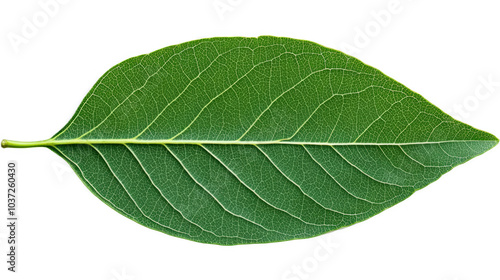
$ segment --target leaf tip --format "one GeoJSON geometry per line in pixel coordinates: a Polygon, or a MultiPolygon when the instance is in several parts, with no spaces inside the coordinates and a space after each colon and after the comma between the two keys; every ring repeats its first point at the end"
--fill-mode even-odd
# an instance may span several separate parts
{"type": "Polygon", "coordinates": [[[488,133],[489,137],[489,139],[488,140],[495,143],[493,145],[492,147],[496,146],[499,142],[499,139],[494,135],[490,133],[488,133]]]}
{"type": "Polygon", "coordinates": [[[5,139],[4,138],[1,142],[1,147],[3,148],[7,148],[7,140],[5,139]]]}

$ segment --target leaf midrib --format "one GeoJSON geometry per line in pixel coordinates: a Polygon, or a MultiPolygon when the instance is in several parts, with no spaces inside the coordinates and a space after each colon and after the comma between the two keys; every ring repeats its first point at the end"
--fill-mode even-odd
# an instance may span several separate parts
{"type": "Polygon", "coordinates": [[[498,140],[446,140],[440,141],[418,142],[382,143],[344,142],[328,143],[330,142],[317,142],[289,141],[289,139],[265,141],[250,141],[228,140],[183,140],[161,139],[76,139],[68,139],[62,140],[48,139],[48,140],[28,142],[8,140],[2,140],[2,147],[28,148],[33,147],[48,147],[62,145],[80,145],[85,144],[89,145],[108,144],[152,144],[175,145],[274,145],[278,144],[289,145],[305,145],[328,146],[394,146],[417,145],[425,145],[449,143],[468,143],[473,142],[494,143],[498,143],[498,140]]]}

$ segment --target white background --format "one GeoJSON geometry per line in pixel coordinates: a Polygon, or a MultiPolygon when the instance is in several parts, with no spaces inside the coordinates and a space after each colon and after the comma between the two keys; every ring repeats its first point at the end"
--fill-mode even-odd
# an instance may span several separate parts
{"type": "MultiPolygon", "coordinates": [[[[175,1],[69,1],[52,6],[48,15],[42,4],[52,1],[2,1],[0,8],[0,139],[25,140],[48,139],[68,121],[89,89],[106,70],[125,59],[171,45],[204,37],[276,35],[310,40],[329,47],[342,49],[375,67],[417,92],[447,112],[478,128],[500,136],[500,34],[500,1],[390,1],[263,1],[237,0],[175,1]],[[488,92],[481,81],[489,79],[496,82],[488,92]],[[34,24],[37,30],[23,35],[28,24],[34,24]]],[[[0,150],[0,188],[6,188],[6,161],[13,159],[18,161],[19,201],[19,226],[18,274],[7,272],[5,262],[7,228],[5,218],[0,218],[0,279],[104,279],[108,280],[155,279],[436,279],[444,280],[500,279],[500,202],[500,147],[491,151],[453,170],[405,201],[362,223],[312,239],[271,244],[226,247],[196,243],[173,237],[142,227],[115,212],[91,194],[62,160],[46,148],[0,150]]],[[[6,191],[0,190],[0,216],[6,215],[6,191]]]]}

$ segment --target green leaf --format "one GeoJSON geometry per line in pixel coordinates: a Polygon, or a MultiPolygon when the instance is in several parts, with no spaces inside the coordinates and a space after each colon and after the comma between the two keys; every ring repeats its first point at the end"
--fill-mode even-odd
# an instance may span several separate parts
{"type": "Polygon", "coordinates": [[[257,38],[213,38],[188,42],[129,59],[115,66],[103,75],[87,95],[68,124],[51,139],[37,142],[2,141],[4,147],[48,147],[67,161],[92,193],[119,213],[147,227],[175,236],[195,241],[225,245],[274,242],[315,236],[362,221],[405,199],[456,166],[490,149],[498,143],[498,138],[455,120],[417,94],[373,68],[348,55],[307,41],[266,36],[257,38]]]}

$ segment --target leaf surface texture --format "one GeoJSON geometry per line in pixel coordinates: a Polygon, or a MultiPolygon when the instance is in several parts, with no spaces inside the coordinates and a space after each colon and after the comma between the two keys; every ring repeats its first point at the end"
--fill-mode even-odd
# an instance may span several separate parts
{"type": "Polygon", "coordinates": [[[490,149],[498,143],[498,138],[455,120],[414,92],[375,69],[341,52],[302,40],[272,37],[244,38],[231,37],[206,39],[188,42],[129,59],[113,67],[101,77],[88,94],[69,123],[50,140],[50,148],[66,160],[90,190],[113,209],[144,226],[175,236],[200,242],[226,245],[274,242],[315,236],[362,221],[407,198],[415,191],[429,184],[454,167],[490,149]]]}

